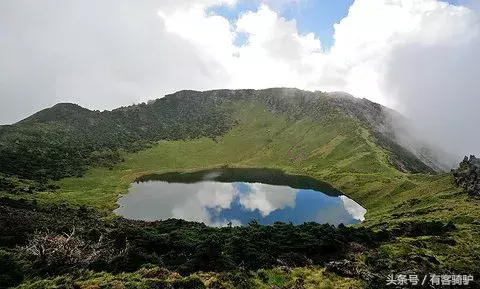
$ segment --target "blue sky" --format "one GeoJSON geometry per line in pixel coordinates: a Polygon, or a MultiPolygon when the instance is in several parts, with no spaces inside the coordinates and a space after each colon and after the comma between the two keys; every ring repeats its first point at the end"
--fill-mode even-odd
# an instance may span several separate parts
{"type": "MultiPolygon", "coordinates": [[[[337,23],[348,14],[348,9],[355,0],[307,0],[298,4],[296,3],[286,4],[276,10],[285,18],[289,20],[294,18],[297,22],[297,26],[300,33],[305,34],[312,32],[319,38],[324,49],[328,50],[333,44],[334,24],[337,23]]],[[[258,5],[258,1],[242,0],[233,8],[225,6],[218,6],[211,9],[214,13],[225,17],[231,21],[235,21],[239,15],[248,11],[257,11],[258,5]]],[[[240,45],[244,43],[246,39],[244,35],[240,35],[236,41],[235,45],[240,45]]],[[[457,5],[469,1],[467,0],[449,0],[445,2],[457,5]]]]}

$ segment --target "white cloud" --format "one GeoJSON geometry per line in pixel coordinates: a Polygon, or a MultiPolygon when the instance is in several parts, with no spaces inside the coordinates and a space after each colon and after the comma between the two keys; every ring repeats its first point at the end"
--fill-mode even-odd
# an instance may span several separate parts
{"type": "Polygon", "coordinates": [[[344,208],[345,208],[350,215],[355,219],[360,221],[364,221],[367,210],[359,205],[359,204],[345,196],[341,195],[340,198],[343,203],[344,208]]]}
{"type": "Polygon", "coordinates": [[[248,191],[240,191],[233,184],[208,181],[191,184],[187,184],[160,182],[147,182],[136,184],[132,184],[130,193],[123,196],[118,200],[119,208],[114,211],[118,214],[132,219],[149,220],[163,220],[171,218],[184,219],[190,221],[202,222],[211,226],[223,226],[230,222],[234,225],[241,225],[237,219],[220,219],[221,212],[231,208],[232,204],[237,201],[244,208],[250,211],[259,210],[262,216],[268,216],[271,212],[288,207],[295,208],[295,198],[299,190],[286,187],[275,186],[256,183],[248,185],[248,191]]]}
{"type": "Polygon", "coordinates": [[[108,0],[98,3],[92,0],[80,1],[69,0],[61,1],[8,0],[0,2],[0,61],[2,65],[0,72],[0,122],[13,121],[45,106],[61,101],[72,101],[91,108],[110,108],[161,96],[179,89],[294,87],[313,90],[341,90],[402,110],[432,140],[449,150],[464,154],[471,152],[480,153],[475,146],[480,140],[470,132],[479,126],[479,118],[473,117],[472,102],[478,101],[479,84],[476,80],[479,45],[479,12],[473,9],[435,0],[355,0],[347,16],[335,25],[334,44],[330,51],[323,51],[320,40],[312,33],[306,34],[299,33],[295,20],[285,20],[276,12],[286,1],[258,1],[260,9],[240,15],[234,23],[207,10],[213,5],[235,5],[237,0],[150,0],[146,1],[108,0]],[[239,48],[233,44],[239,34],[247,35],[247,42],[239,48]]]}
{"type": "Polygon", "coordinates": [[[0,62],[2,66],[0,73],[0,123],[15,121],[47,106],[60,102],[75,102],[87,107],[97,109],[113,108],[118,106],[160,97],[167,93],[183,89],[204,89],[219,86],[225,81],[223,66],[194,44],[168,31],[157,12],[160,8],[168,9],[173,2],[151,1],[106,0],[101,2],[90,0],[83,1],[67,0],[63,1],[51,0],[40,1],[30,0],[0,1],[0,62]]]}
{"type": "Polygon", "coordinates": [[[316,68],[323,65],[324,57],[321,52],[322,47],[319,39],[312,33],[302,35],[297,31],[296,20],[287,20],[281,17],[274,11],[266,5],[261,5],[257,11],[245,13],[234,24],[234,28],[237,33],[242,33],[247,36],[247,43],[234,52],[236,56],[227,70],[231,73],[231,81],[228,86],[236,88],[246,87],[259,88],[284,86],[307,88],[308,84],[315,75],[316,68]]]}
{"type": "Polygon", "coordinates": [[[232,56],[236,49],[233,43],[236,37],[235,33],[231,27],[229,21],[223,17],[206,12],[207,6],[198,5],[189,7],[184,10],[176,10],[172,13],[168,14],[162,10],[158,10],[158,14],[164,22],[166,31],[172,34],[177,35],[195,45],[195,47],[216,60],[225,66],[229,63],[232,56]]]}
{"type": "Polygon", "coordinates": [[[463,36],[471,23],[471,10],[464,7],[459,7],[435,0],[397,0],[383,1],[357,0],[350,8],[348,16],[335,26],[335,43],[329,55],[332,59],[343,60],[343,67],[347,67],[346,79],[347,83],[345,90],[355,95],[368,98],[388,104],[394,105],[389,98],[391,97],[389,89],[380,87],[381,78],[388,68],[387,60],[391,55],[393,50],[400,45],[421,43],[427,45],[437,45],[453,41],[459,41],[458,36],[463,36]]]}
{"type": "Polygon", "coordinates": [[[208,208],[214,208],[217,212],[230,207],[235,197],[238,193],[232,185],[227,183],[209,182],[202,182],[195,185],[196,191],[195,196],[201,206],[208,208]]]}
{"type": "Polygon", "coordinates": [[[236,4],[239,0],[146,0],[152,2],[156,7],[165,11],[172,12],[194,8],[194,9],[201,8],[205,8],[216,5],[223,5],[232,6],[236,4]]]}
{"type": "Polygon", "coordinates": [[[295,206],[295,200],[299,190],[288,187],[276,186],[258,183],[248,184],[249,190],[240,194],[239,203],[246,209],[251,211],[258,210],[263,217],[267,216],[274,211],[278,209],[283,209],[287,207],[294,208],[295,206]]]}
{"type": "Polygon", "coordinates": [[[193,184],[185,184],[161,182],[147,182],[131,185],[131,192],[123,196],[118,200],[119,208],[115,210],[115,213],[132,219],[147,220],[165,220],[171,218],[184,219],[190,221],[202,222],[208,225],[215,226],[221,226],[225,225],[230,221],[235,225],[239,224],[239,220],[219,220],[216,215],[223,210],[230,208],[235,196],[239,194],[231,184],[207,181],[193,184]],[[210,209],[214,209],[213,213],[210,209]]]}

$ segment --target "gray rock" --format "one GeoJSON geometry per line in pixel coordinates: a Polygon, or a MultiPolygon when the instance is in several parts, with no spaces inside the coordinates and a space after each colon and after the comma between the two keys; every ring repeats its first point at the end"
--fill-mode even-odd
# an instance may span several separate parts
{"type": "Polygon", "coordinates": [[[464,189],[465,192],[470,196],[476,198],[480,198],[480,159],[475,157],[474,155],[470,155],[470,157],[465,156],[463,160],[460,164],[458,169],[453,170],[454,182],[456,185],[464,189]]]}

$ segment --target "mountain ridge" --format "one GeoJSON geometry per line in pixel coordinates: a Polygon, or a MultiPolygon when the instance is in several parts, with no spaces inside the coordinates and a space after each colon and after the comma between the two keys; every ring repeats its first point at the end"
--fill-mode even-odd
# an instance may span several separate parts
{"type": "Polygon", "coordinates": [[[180,98],[184,96],[201,95],[206,95],[211,94],[216,95],[223,94],[222,97],[231,97],[240,98],[243,96],[248,95],[258,97],[258,94],[270,92],[285,96],[292,96],[292,93],[302,94],[310,99],[307,100],[317,100],[321,97],[328,97],[337,100],[347,100],[352,103],[361,104],[367,104],[371,107],[377,107],[394,112],[394,110],[371,101],[365,98],[358,98],[348,93],[339,91],[330,92],[314,91],[308,91],[295,88],[275,87],[277,88],[257,89],[226,89],[204,90],[182,90],[169,94],[167,94],[163,97],[149,100],[146,102],[125,106],[118,107],[113,109],[100,111],[86,108],[75,103],[67,102],[61,102],[47,108],[45,108],[13,124],[13,125],[29,121],[48,121],[48,119],[43,119],[47,113],[53,111],[57,113],[82,111],[86,113],[113,113],[119,111],[123,111],[137,108],[143,105],[150,105],[155,103],[155,102],[171,98],[180,98]]]}
{"type": "MultiPolygon", "coordinates": [[[[384,288],[386,276],[392,272],[445,272],[478,274],[479,256],[478,203],[453,183],[455,174],[436,174],[400,141],[389,110],[367,100],[294,90],[272,89],[268,90],[218,91],[201,92],[183,91],[158,100],[105,112],[93,112],[72,104],[61,104],[46,110],[22,123],[0,128],[0,227],[5,228],[0,238],[8,251],[0,251],[0,259],[21,275],[13,284],[25,283],[21,288],[59,287],[68,279],[72,285],[83,287],[115,285],[136,288],[151,288],[153,275],[164,288],[184,288],[192,277],[199,276],[188,288],[217,288],[218,283],[211,283],[212,276],[226,284],[225,288],[240,288],[232,282],[242,274],[241,280],[256,282],[242,288],[272,288],[274,284],[265,276],[273,274],[291,282],[274,283],[276,288],[294,288],[292,282],[301,281],[305,288],[317,288],[324,283],[329,288],[350,288],[353,280],[358,288],[384,288]],[[130,221],[114,215],[119,196],[127,193],[133,182],[148,175],[196,172],[220,168],[274,170],[326,183],[365,208],[367,212],[363,223],[351,226],[308,223],[298,226],[280,223],[270,226],[260,226],[254,222],[244,227],[209,228],[205,224],[174,220],[151,222],[130,221]],[[54,265],[40,258],[19,254],[18,248],[29,248],[40,240],[73,240],[85,248],[84,244],[97,244],[99,236],[108,249],[114,244],[115,251],[105,255],[101,262],[71,263],[62,260],[54,265]],[[168,284],[165,275],[191,274],[168,284]],[[289,262],[290,269],[276,268],[278,259],[289,262]],[[314,257],[325,256],[325,252],[332,257],[326,261],[314,257]],[[247,270],[234,270],[249,262],[247,270]],[[91,269],[78,274],[77,268],[91,269]],[[346,232],[349,240],[336,232],[346,232]],[[72,225],[77,235],[72,237],[72,225]],[[38,267],[53,271],[38,271],[38,267]]],[[[471,170],[462,169],[459,181],[470,184],[471,170]]],[[[91,255],[88,246],[84,254],[91,255]]]]}
{"type": "Polygon", "coordinates": [[[391,109],[365,99],[356,98],[348,94],[337,92],[332,93],[303,91],[295,88],[271,88],[260,90],[245,89],[239,90],[219,90],[201,91],[183,90],[149,102],[119,108],[109,111],[93,111],[71,103],[60,103],[38,112],[15,124],[0,127],[0,172],[32,179],[41,178],[54,179],[74,175],[81,175],[87,167],[96,163],[95,159],[101,158],[100,164],[120,161],[118,150],[136,151],[143,148],[147,143],[162,140],[194,139],[200,137],[219,138],[239,122],[234,116],[236,104],[257,103],[265,106],[271,113],[285,116],[291,121],[303,119],[324,120],[345,118],[356,122],[371,134],[375,143],[388,153],[391,164],[401,171],[405,172],[435,174],[435,170],[397,142],[393,125],[389,121],[391,109]],[[14,164],[14,159],[30,159],[31,167],[26,171],[14,164]],[[77,162],[68,162],[73,155],[77,162]],[[45,162],[49,168],[45,169],[45,162]]]}

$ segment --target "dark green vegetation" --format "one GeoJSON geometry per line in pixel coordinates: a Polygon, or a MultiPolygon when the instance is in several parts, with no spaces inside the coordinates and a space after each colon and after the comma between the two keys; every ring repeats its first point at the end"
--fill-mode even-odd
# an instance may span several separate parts
{"type": "MultiPolygon", "coordinates": [[[[323,266],[334,260],[343,259],[356,253],[364,253],[396,238],[406,236],[447,236],[456,228],[451,224],[444,224],[440,222],[415,222],[403,223],[391,229],[375,231],[365,228],[335,227],[327,224],[307,223],[297,226],[278,222],[272,226],[260,226],[254,220],[246,227],[235,227],[213,228],[202,224],[172,219],[167,221],[146,223],[119,219],[112,222],[101,221],[96,213],[84,207],[75,208],[67,205],[41,205],[34,201],[17,200],[0,198],[0,225],[2,229],[0,244],[6,251],[0,251],[4,277],[0,282],[0,286],[17,285],[25,278],[46,278],[53,275],[80,274],[78,270],[85,269],[107,273],[135,272],[146,266],[152,268],[159,267],[178,272],[184,277],[200,271],[220,272],[247,272],[251,270],[268,269],[278,266],[290,267],[323,266]]],[[[383,276],[373,273],[365,266],[364,271],[354,272],[352,278],[360,274],[368,275],[372,282],[381,282],[383,276]]],[[[252,277],[247,275],[246,280],[253,283],[252,277]]],[[[375,255],[369,255],[369,258],[380,258],[375,255]]],[[[202,288],[196,285],[190,288],[202,288]]],[[[372,267],[379,266],[375,262],[372,267]]]]}
{"type": "Polygon", "coordinates": [[[195,138],[203,136],[210,137],[221,135],[234,123],[227,111],[218,105],[219,99],[204,97],[193,98],[188,102],[183,102],[182,93],[155,102],[103,112],[91,111],[74,104],[58,104],[51,108],[41,111],[14,125],[0,127],[0,172],[32,179],[57,179],[69,176],[81,176],[89,165],[109,165],[120,161],[119,149],[134,151],[144,148],[148,141],[167,139],[171,140],[195,138]]]}
{"type": "Polygon", "coordinates": [[[160,174],[143,175],[135,180],[136,182],[155,181],[163,181],[175,183],[195,183],[203,180],[207,180],[230,183],[235,182],[258,183],[275,185],[280,186],[287,186],[292,188],[317,190],[328,195],[335,196],[341,195],[341,192],[337,190],[328,184],[307,176],[298,176],[285,174],[282,170],[278,169],[260,168],[233,168],[224,167],[220,168],[199,171],[179,173],[175,172],[160,174]]]}
{"type": "Polygon", "coordinates": [[[314,93],[290,89],[197,92],[184,91],[153,102],[106,112],[94,112],[69,104],[56,105],[14,125],[0,127],[0,192],[11,199],[3,199],[0,207],[2,252],[0,251],[3,279],[16,285],[22,279],[24,288],[49,288],[55,285],[84,288],[257,288],[315,288],[383,287],[387,274],[407,271],[461,274],[474,274],[476,280],[480,280],[480,232],[478,202],[454,185],[453,174],[436,174],[431,168],[435,160],[424,160],[401,146],[389,121],[391,112],[377,104],[339,94],[314,93]],[[365,223],[348,228],[314,224],[298,226],[286,224],[264,227],[253,223],[243,228],[209,228],[202,225],[175,220],[153,223],[127,221],[111,215],[118,195],[126,192],[130,183],[145,175],[226,167],[233,168],[262,168],[279,169],[287,174],[305,176],[309,179],[327,182],[356,201],[368,210],[365,223]],[[55,244],[62,244],[63,254],[39,254],[36,245],[28,242],[36,242],[46,248],[55,248],[55,244]]]}

